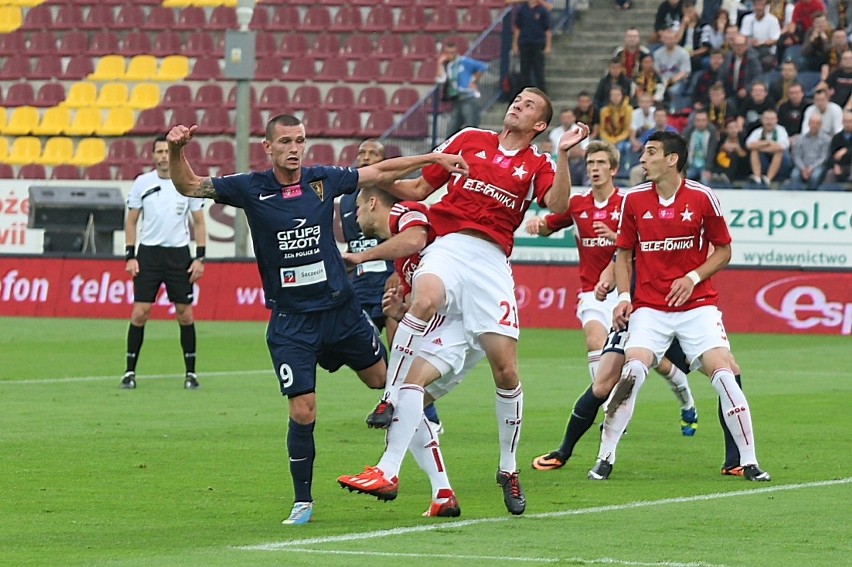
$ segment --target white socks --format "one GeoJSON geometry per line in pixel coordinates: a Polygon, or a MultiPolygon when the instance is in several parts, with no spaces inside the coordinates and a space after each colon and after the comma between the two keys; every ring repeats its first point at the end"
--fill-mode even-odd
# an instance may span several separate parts
{"type": "Polygon", "coordinates": [[[736,444],[740,454],[740,465],[757,464],[749,405],[745,396],[730,369],[723,368],[718,370],[712,375],[711,383],[718,393],[725,422],[736,444]]]}
{"type": "Polygon", "coordinates": [[[406,449],[410,446],[423,416],[422,412],[424,397],[424,390],[419,386],[405,383],[399,390],[398,398],[394,415],[394,421],[387,434],[387,447],[377,466],[384,474],[386,478],[390,479],[398,476],[406,449]]]}
{"type": "Polygon", "coordinates": [[[425,416],[421,416],[420,422],[408,448],[418,465],[427,475],[430,481],[433,500],[438,500],[438,494],[441,489],[451,489],[448,477],[445,469],[438,436],[425,416]]]}
{"type": "Polygon", "coordinates": [[[399,389],[403,384],[417,351],[417,344],[425,333],[428,323],[406,313],[397,329],[389,356],[385,392],[383,399],[390,402],[396,406],[399,389]]]}
{"type": "Polygon", "coordinates": [[[590,374],[591,382],[594,383],[595,378],[600,359],[603,350],[594,350],[592,351],[588,351],[588,365],[590,374]]]}
{"type": "Polygon", "coordinates": [[[686,374],[676,366],[672,365],[670,372],[664,376],[665,379],[681,405],[681,409],[689,409],[695,407],[695,403],[689,386],[686,374]]]}
{"type": "Polygon", "coordinates": [[[607,404],[619,404],[612,416],[607,412],[601,436],[601,442],[598,457],[614,464],[617,445],[623,433],[632,417],[638,393],[648,374],[648,368],[640,360],[632,359],[625,364],[620,381],[616,385],[607,404]],[[624,397],[625,388],[630,388],[630,392],[624,397]]]}
{"type": "Polygon", "coordinates": [[[496,415],[497,419],[500,450],[500,456],[499,467],[501,471],[512,472],[517,471],[516,452],[520,436],[523,410],[523,393],[520,383],[514,390],[496,389],[496,415]]]}

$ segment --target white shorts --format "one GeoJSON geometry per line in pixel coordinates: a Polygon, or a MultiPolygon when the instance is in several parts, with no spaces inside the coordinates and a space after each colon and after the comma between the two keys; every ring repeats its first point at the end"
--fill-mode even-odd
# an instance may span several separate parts
{"type": "Polygon", "coordinates": [[[667,312],[645,307],[640,308],[631,314],[629,321],[629,334],[625,349],[644,348],[652,351],[656,357],[655,364],[661,360],[674,338],[678,338],[682,349],[693,370],[700,367],[699,357],[712,348],[722,347],[730,350],[730,345],[722,321],[722,315],[716,306],[708,305],[681,312],[667,312]]]}
{"type": "Polygon", "coordinates": [[[425,390],[436,400],[447,394],[462,381],[466,375],[485,355],[483,350],[478,346],[470,343],[460,317],[451,317],[439,314],[430,322],[430,326],[423,338],[418,349],[417,355],[427,361],[441,373],[441,377],[437,380],[426,386],[425,390]]]}
{"type": "Polygon", "coordinates": [[[446,295],[446,305],[439,312],[451,317],[460,317],[469,342],[478,345],[478,337],[485,333],[494,333],[518,340],[519,332],[517,309],[514,291],[514,283],[509,262],[501,248],[489,241],[463,234],[454,233],[439,238],[423,251],[421,263],[413,276],[413,280],[426,273],[433,274],[439,277],[443,283],[446,295]]]}
{"type": "Polygon", "coordinates": [[[578,295],[578,302],[576,312],[577,317],[580,321],[583,328],[591,321],[597,321],[608,330],[612,327],[612,321],[613,311],[617,303],[617,294],[614,290],[608,294],[604,301],[598,301],[593,292],[580,292],[578,295]]]}

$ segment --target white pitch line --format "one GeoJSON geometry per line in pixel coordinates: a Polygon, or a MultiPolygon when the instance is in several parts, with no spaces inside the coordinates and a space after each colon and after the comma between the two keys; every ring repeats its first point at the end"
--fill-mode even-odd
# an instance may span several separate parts
{"type": "Polygon", "coordinates": [[[620,565],[634,567],[726,567],[725,565],[696,562],[683,563],[679,562],[648,562],[621,560],[606,557],[594,559],[571,557],[548,558],[536,557],[481,556],[475,555],[399,553],[363,551],[321,550],[302,548],[288,548],[288,552],[299,552],[311,554],[361,556],[400,558],[421,558],[459,560],[480,560],[498,562],[561,563],[620,565]]]}
{"type": "MultiPolygon", "coordinates": [[[[52,384],[105,381],[110,381],[122,378],[120,374],[115,374],[117,375],[58,378],[31,379],[19,380],[0,380],[0,386],[11,385],[29,385],[52,384]]],[[[269,374],[273,376],[274,372],[271,368],[263,370],[250,370],[207,372],[201,373],[201,377],[216,377],[242,375],[246,375],[269,374]]],[[[174,379],[183,377],[181,373],[173,373],[171,374],[163,374],[146,375],[141,376],[144,380],[155,379],[174,379]]]]}
{"type": "Polygon", "coordinates": [[[523,521],[523,519],[546,519],[626,510],[673,504],[687,503],[778,492],[783,491],[831,486],[852,483],[852,477],[839,479],[796,484],[770,486],[730,492],[672,498],[652,501],[639,501],[629,503],[527,515],[520,517],[507,516],[435,523],[424,525],[366,532],[345,534],[280,542],[235,547],[235,549],[249,551],[276,551],[302,546],[328,543],[347,542],[416,533],[509,521],[523,521]]]}

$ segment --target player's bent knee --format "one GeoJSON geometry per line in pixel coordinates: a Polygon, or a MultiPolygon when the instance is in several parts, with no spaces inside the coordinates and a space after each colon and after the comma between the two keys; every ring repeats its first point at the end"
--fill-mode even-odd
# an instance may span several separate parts
{"type": "Polygon", "coordinates": [[[384,389],[386,379],[387,367],[384,360],[380,360],[368,368],[358,371],[357,374],[360,380],[368,387],[372,389],[384,389]]]}
{"type": "Polygon", "coordinates": [[[316,420],[316,397],[315,392],[310,392],[290,398],[289,399],[289,415],[292,420],[302,425],[308,425],[312,423],[316,420]]]}

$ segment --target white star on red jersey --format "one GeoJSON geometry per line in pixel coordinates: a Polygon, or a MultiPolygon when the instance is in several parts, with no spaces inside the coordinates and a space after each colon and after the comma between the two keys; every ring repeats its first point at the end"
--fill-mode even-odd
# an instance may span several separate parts
{"type": "Polygon", "coordinates": [[[690,221],[692,220],[693,212],[688,209],[688,206],[681,214],[682,220],[683,222],[690,221]]]}
{"type": "Polygon", "coordinates": [[[620,212],[617,210],[613,210],[610,215],[611,216],[611,220],[619,220],[620,218],[620,212]]]}
{"type": "Polygon", "coordinates": [[[520,167],[514,167],[514,171],[513,176],[517,176],[519,179],[523,180],[523,179],[528,172],[524,169],[524,164],[522,163],[520,167]]]}

